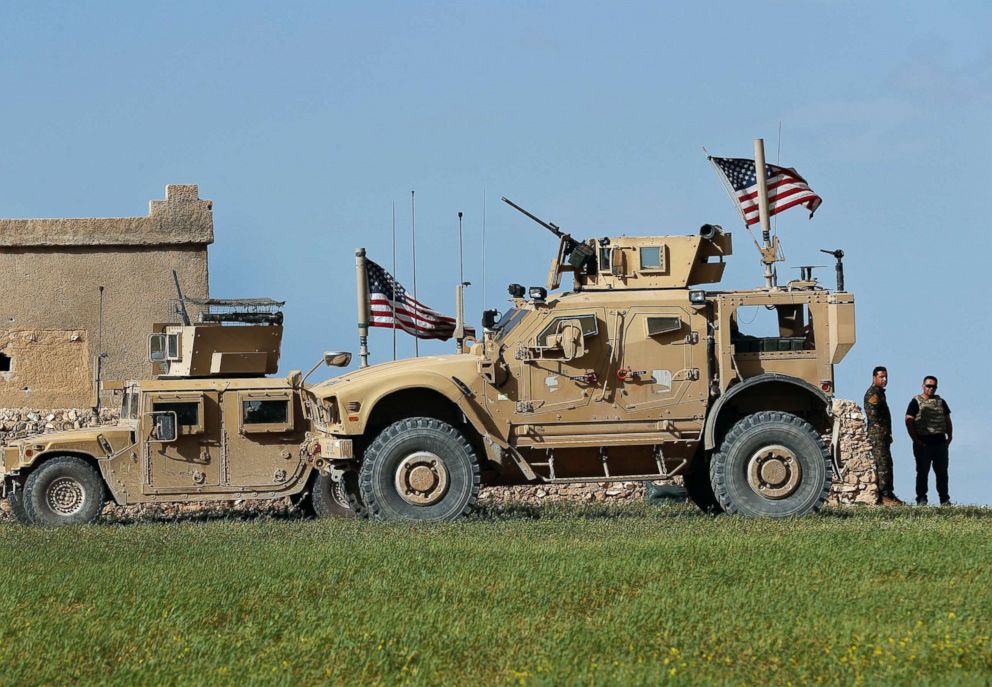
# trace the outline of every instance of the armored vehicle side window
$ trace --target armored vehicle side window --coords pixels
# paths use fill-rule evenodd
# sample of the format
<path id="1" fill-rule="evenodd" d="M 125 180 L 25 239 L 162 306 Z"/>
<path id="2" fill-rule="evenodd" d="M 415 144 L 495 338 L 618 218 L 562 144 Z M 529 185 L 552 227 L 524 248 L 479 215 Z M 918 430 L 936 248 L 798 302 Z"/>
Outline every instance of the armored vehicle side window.
<path id="1" fill-rule="evenodd" d="M 664 246 L 644 246 L 639 249 L 640 263 L 641 270 L 646 271 L 665 271 L 664 256 Z"/>
<path id="2" fill-rule="evenodd" d="M 771 307 L 762 306 L 739 306 L 731 319 L 731 337 L 737 353 L 777 353 L 815 349 L 814 330 L 812 320 L 804 304 L 781 304 Z"/>
<path id="3" fill-rule="evenodd" d="M 241 427 L 243 432 L 281 432 L 293 430 L 293 407 L 291 393 L 279 391 L 277 392 L 241 392 L 239 396 L 241 412 Z"/>
<path id="4" fill-rule="evenodd" d="M 153 412 L 166 412 L 171 411 L 176 413 L 177 422 L 180 428 L 182 434 L 193 434 L 203 432 L 201 417 L 202 403 L 194 401 L 168 402 L 155 401 L 153 404 Z"/>
<path id="5" fill-rule="evenodd" d="M 682 328 L 682 321 L 679 317 L 657 316 L 648 316 L 646 320 L 648 336 L 656 336 L 668 333 L 679 332 Z"/>
<path id="6" fill-rule="evenodd" d="M 543 347 L 550 346 L 553 342 L 554 336 L 558 331 L 560 323 L 567 320 L 579 320 L 584 337 L 588 337 L 595 336 L 598 332 L 598 322 L 596 316 L 591 314 L 580 314 L 555 317 L 541 332 L 537 338 L 537 345 Z"/>

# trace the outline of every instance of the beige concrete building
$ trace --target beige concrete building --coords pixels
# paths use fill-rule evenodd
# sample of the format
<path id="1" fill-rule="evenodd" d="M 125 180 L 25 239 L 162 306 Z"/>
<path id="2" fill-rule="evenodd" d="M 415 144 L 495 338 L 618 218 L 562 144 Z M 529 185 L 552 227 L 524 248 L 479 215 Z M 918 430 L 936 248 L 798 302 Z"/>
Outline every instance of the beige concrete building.
<path id="1" fill-rule="evenodd" d="M 202 299 L 208 296 L 208 247 L 213 241 L 212 201 L 199 199 L 197 185 L 168 185 L 164 200 L 152 200 L 147 217 L 62 219 L 0 219 L 0 408 L 90 408 L 94 403 L 94 382 L 101 345 L 104 353 L 103 379 L 121 380 L 149 375 L 150 367 L 146 361 L 146 339 L 155 323 L 176 321 L 172 269 L 177 271 L 185 294 Z M 99 341 L 100 286 L 103 290 L 103 336 Z"/>

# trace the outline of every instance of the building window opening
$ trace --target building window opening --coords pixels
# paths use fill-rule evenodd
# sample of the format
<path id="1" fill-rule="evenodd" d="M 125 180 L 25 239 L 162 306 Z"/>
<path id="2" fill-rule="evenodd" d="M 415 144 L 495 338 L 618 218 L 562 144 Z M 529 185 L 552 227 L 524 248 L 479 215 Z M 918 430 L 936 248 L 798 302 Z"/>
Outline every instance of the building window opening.
<path id="1" fill-rule="evenodd" d="M 3 353 L 0 353 L 0 373 L 5 372 L 10 372 L 12 368 L 12 359 L 7 355 Z"/>

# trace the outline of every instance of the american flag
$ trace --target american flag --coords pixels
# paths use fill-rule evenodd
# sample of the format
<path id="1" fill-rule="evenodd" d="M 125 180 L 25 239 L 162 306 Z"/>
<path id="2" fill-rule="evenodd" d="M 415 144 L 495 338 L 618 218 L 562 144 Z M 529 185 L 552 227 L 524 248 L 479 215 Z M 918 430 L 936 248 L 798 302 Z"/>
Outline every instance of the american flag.
<path id="1" fill-rule="evenodd" d="M 438 313 L 415 300 L 396 279 L 377 263 L 367 259 L 366 264 L 370 311 L 370 326 L 400 329 L 418 338 L 448 340 L 453 336 L 457 320 Z M 476 330 L 465 326 L 465 335 L 474 337 Z"/>
<path id="2" fill-rule="evenodd" d="M 768 211 L 771 216 L 797 205 L 804 205 L 810 212 L 811 218 L 822 202 L 821 198 L 811 190 L 807 183 L 795 169 L 765 164 L 768 195 Z M 709 157 L 711 161 L 732 189 L 746 225 L 751 225 L 760 221 L 758 201 L 758 184 L 755 169 L 755 162 L 750 159 Z"/>

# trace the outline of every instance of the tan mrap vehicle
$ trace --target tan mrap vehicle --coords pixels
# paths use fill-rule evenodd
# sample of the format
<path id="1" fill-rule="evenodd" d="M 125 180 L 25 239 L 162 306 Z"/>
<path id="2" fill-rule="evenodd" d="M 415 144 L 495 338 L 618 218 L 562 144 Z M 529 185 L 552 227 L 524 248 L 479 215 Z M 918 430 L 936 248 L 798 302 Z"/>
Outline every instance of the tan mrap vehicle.
<path id="1" fill-rule="evenodd" d="M 704 509 L 773 517 L 805 514 L 823 505 L 831 481 L 832 459 L 823 435 L 837 434 L 831 411 L 835 366 L 854 344 L 854 298 L 849 292 L 822 289 L 807 270 L 787 286 L 728 292 L 702 290 L 697 285 L 719 281 L 732 248 L 731 236 L 708 224 L 697 235 L 606 238 L 579 243 L 553 225 L 540 222 L 562 237 L 547 288 L 510 285 L 513 307 L 496 321 L 495 310 L 484 313 L 484 337 L 456 354 L 375 365 L 317 385 L 305 394 L 318 438 L 313 464 L 336 477 L 357 475 L 358 497 L 372 515 L 383 519 L 446 520 L 469 512 L 482 484 L 648 481 L 683 475 L 691 498 Z M 772 335 L 750 335 L 747 324 L 759 314 L 774 316 Z M 555 292 L 565 271 L 574 275 L 574 291 Z"/>
<path id="2" fill-rule="evenodd" d="M 14 516 L 22 522 L 43 525 L 81 524 L 96 520 L 107 499 L 121 505 L 154 503 L 295 497 L 322 515 L 350 513 L 343 494 L 328 477 L 320 478 L 300 452 L 309 424 L 300 401 L 302 375 L 297 370 L 282 378 L 266 377 L 277 370 L 282 332 L 280 312 L 258 313 L 259 308 L 279 307 L 279 302 L 258 299 L 250 301 L 204 301 L 204 306 L 245 306 L 250 312 L 234 310 L 195 324 L 164 326 L 150 337 L 149 358 L 161 372 L 153 379 L 127 382 L 121 386 L 120 420 L 118 425 L 44 434 L 18 440 L 1 450 L 0 478 Z M 346 364 L 350 356 L 327 355 L 328 364 Z M 226 316 L 239 324 L 221 322 Z"/>

